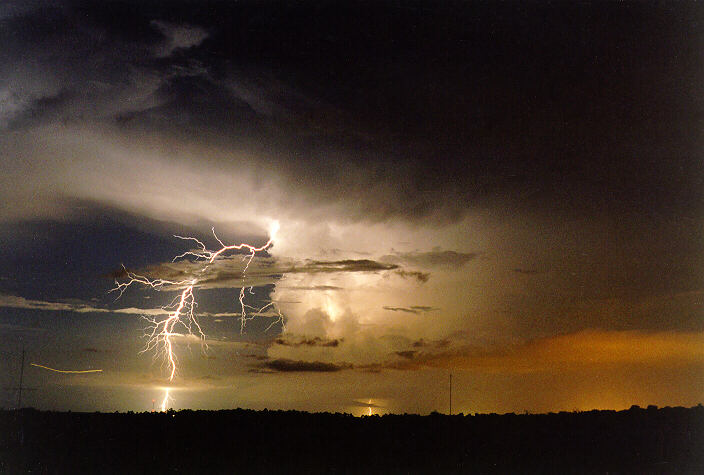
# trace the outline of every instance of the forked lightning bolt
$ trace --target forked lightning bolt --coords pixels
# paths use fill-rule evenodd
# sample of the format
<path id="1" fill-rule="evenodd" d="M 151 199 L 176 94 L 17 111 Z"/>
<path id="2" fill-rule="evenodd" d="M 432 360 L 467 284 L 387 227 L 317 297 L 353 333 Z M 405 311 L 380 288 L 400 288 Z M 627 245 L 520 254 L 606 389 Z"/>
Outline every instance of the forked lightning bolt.
<path id="1" fill-rule="evenodd" d="M 162 308 L 168 315 L 164 318 L 143 316 L 150 323 L 145 332 L 147 342 L 142 352 L 155 351 L 155 357 L 162 357 L 169 375 L 169 381 L 173 380 L 177 371 L 177 361 L 174 351 L 174 337 L 182 336 L 181 331 L 198 336 L 206 349 L 205 336 L 196 318 L 196 303 L 194 292 L 199 283 L 198 277 L 179 281 L 160 279 L 154 279 L 128 271 L 123 267 L 127 279 L 123 282 L 116 281 L 116 286 L 110 292 L 118 292 L 120 297 L 128 287 L 134 284 L 142 284 L 158 291 L 173 288 L 180 289 L 180 294 L 168 305 Z M 248 250 L 242 274 L 243 285 L 239 291 L 240 317 L 240 333 L 244 332 L 246 322 L 268 309 L 273 310 L 277 317 L 266 330 L 278 322 L 283 325 L 283 317 L 274 302 L 270 302 L 259 309 L 245 303 L 246 289 L 253 294 L 252 287 L 244 286 L 246 274 L 256 254 L 266 250 L 272 245 L 278 226 L 276 222 L 271 231 L 269 240 L 263 245 L 259 247 L 244 243 L 237 245 L 225 245 L 212 230 L 214 237 L 222 247 L 216 251 L 208 250 L 200 240 L 192 237 L 174 236 L 179 239 L 193 241 L 197 244 L 198 249 L 187 251 L 175 257 L 173 261 L 190 257 L 204 264 L 199 273 L 203 275 L 210 265 L 229 251 L 240 250 Z M 247 313 L 248 309 L 252 311 L 249 317 Z"/>

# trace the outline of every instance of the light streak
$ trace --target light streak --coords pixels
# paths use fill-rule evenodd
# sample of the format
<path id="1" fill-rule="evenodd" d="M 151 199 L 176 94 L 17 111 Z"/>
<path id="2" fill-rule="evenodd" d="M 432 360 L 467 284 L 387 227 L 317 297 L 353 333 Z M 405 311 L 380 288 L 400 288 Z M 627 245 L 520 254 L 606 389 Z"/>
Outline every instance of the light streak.
<path id="1" fill-rule="evenodd" d="M 185 331 L 188 335 L 198 335 L 205 350 L 207 347 L 206 338 L 196 318 L 195 310 L 197 305 L 193 291 L 199 284 L 198 277 L 179 281 L 175 281 L 158 278 L 154 279 L 128 271 L 123 265 L 127 280 L 123 282 L 115 281 L 116 287 L 109 292 L 119 292 L 118 299 L 131 284 L 141 284 L 158 291 L 175 288 L 180 290 L 180 294 L 168 305 L 162 308 L 169 315 L 165 318 L 143 316 L 149 323 L 144 335 L 147 340 L 145 347 L 141 352 L 155 351 L 155 358 L 161 357 L 167 370 L 169 382 L 173 380 L 177 372 L 177 359 L 174 353 L 173 337 L 183 336 L 178 330 Z M 249 251 L 244 258 L 246 262 L 242 271 L 242 286 L 239 291 L 240 319 L 240 334 L 244 333 L 246 322 L 261 314 L 266 310 L 274 310 L 276 319 L 264 330 L 267 331 L 276 323 L 284 324 L 283 316 L 273 300 L 259 309 L 245 303 L 245 288 L 253 295 L 252 286 L 245 286 L 247 272 L 256 254 L 264 251 L 271 247 L 279 227 L 278 222 L 274 222 L 270 230 L 270 238 L 264 245 L 257 247 L 250 244 L 227 245 L 222 242 L 212 228 L 213 236 L 222 247 L 216 251 L 211 251 L 198 238 L 175 235 L 178 239 L 194 242 L 199 248 L 187 251 L 173 258 L 172 262 L 190 257 L 205 264 L 197 275 L 203 276 L 212 263 L 229 251 Z"/>
<path id="2" fill-rule="evenodd" d="M 61 370 L 34 363 L 29 363 L 33 366 L 59 373 L 70 374 L 76 374 L 91 373 L 102 372 L 102 369 L 84 370 Z"/>

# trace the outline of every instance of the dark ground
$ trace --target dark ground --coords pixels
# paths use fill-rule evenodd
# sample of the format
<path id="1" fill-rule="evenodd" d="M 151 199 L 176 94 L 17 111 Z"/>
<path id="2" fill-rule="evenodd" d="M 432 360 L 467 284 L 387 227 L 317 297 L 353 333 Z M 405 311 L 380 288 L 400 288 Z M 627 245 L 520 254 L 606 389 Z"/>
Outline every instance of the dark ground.
<path id="1" fill-rule="evenodd" d="M 344 414 L 238 410 L 220 411 L 170 411 L 166 413 L 75 413 L 42 412 L 31 409 L 19 411 L 0 411 L 0 473 L 276 473 L 373 473 L 446 472 L 657 473 L 704 473 L 704 406 L 691 408 L 632 408 L 626 411 L 598 411 L 536 415 L 501 415 L 447 416 L 434 413 L 429 416 L 394 415 L 357 418 Z"/>

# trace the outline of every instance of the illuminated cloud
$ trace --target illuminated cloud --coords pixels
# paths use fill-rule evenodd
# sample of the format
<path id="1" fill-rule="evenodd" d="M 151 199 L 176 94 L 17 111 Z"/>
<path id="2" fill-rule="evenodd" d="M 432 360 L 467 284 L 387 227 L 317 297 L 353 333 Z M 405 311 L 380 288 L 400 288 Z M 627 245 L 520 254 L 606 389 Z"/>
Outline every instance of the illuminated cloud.
<path id="1" fill-rule="evenodd" d="M 175 50 L 191 48 L 200 44 L 208 37 L 208 33 L 200 27 L 188 25 L 178 25 L 154 19 L 151 23 L 156 29 L 164 35 L 166 41 L 155 50 L 158 57 L 169 57 Z"/>
<path id="2" fill-rule="evenodd" d="M 402 358 L 413 362 L 405 364 L 387 363 L 396 369 L 418 369 L 424 367 L 453 368 L 467 370 L 506 373 L 544 372 L 591 367 L 619 367 L 631 365 L 662 366 L 695 364 L 704 366 L 704 333 L 649 332 L 588 330 L 580 332 L 539 339 L 518 344 L 491 348 L 484 348 L 476 346 L 464 346 L 449 351 L 425 350 L 408 350 L 395 352 Z"/>

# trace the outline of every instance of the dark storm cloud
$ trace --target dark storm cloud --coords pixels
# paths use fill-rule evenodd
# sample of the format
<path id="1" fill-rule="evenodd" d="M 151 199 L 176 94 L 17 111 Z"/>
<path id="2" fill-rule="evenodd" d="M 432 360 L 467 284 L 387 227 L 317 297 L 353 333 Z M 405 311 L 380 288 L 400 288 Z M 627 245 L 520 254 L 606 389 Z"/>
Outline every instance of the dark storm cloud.
<path id="1" fill-rule="evenodd" d="M 403 358 L 411 360 L 415 358 L 415 356 L 419 353 L 415 350 L 407 350 L 403 351 L 399 351 L 395 352 L 395 354 Z"/>
<path id="2" fill-rule="evenodd" d="M 160 41 L 161 35 L 149 26 L 136 21 L 130 29 L 108 28 L 68 3 L 54 2 L 50 5 L 13 17 L 4 19 L 0 35 L 4 45 L 0 73 L 5 87 L 1 99 L 4 105 L 1 120 L 15 129 L 42 122 L 55 120 L 72 121 L 114 117 L 119 114 L 146 109 L 154 105 L 154 95 L 164 71 L 158 73 L 143 61 L 152 56 L 151 49 Z"/>
<path id="3" fill-rule="evenodd" d="M 343 363 L 335 364 L 316 361 L 312 362 L 306 361 L 298 361 L 286 359 L 277 359 L 264 363 L 264 368 L 280 372 L 337 372 L 343 370 L 352 368 L 352 364 Z"/>
<path id="4" fill-rule="evenodd" d="M 448 339 L 444 339 L 435 341 L 431 340 L 427 340 L 422 338 L 412 343 L 412 348 L 445 348 L 451 345 L 451 341 Z"/>
<path id="5" fill-rule="evenodd" d="M 275 344 L 285 346 L 290 346 L 295 347 L 306 346 L 311 347 L 315 346 L 322 347 L 330 347 L 335 348 L 339 346 L 343 339 L 325 339 L 318 337 L 312 338 L 303 338 L 296 340 L 288 338 L 279 338 L 274 341 Z"/>
<path id="6" fill-rule="evenodd" d="M 421 9 L 401 8 L 391 2 L 302 4 L 209 2 L 207 9 L 194 2 L 101 2 L 63 1 L 24 6 L 12 1 L 1 13 L 0 122 L 15 131 L 41 124 L 63 123 L 113 127 L 130 137 L 148 134 L 176 144 L 189 142 L 230 147 L 260 158 L 280 176 L 282 185 L 297 191 L 309 204 L 333 203 L 346 210 L 345 218 L 378 221 L 390 218 L 445 221 L 460 218 L 470 206 L 495 200 L 573 215 L 611 210 L 629 214 L 658 210 L 691 215 L 702 210 L 704 174 L 699 158 L 702 103 L 701 6 L 697 4 L 515 5 L 428 3 Z"/>
<path id="7" fill-rule="evenodd" d="M 437 308 L 428 306 L 411 306 L 410 309 L 415 310 L 421 312 L 430 312 L 428 311 L 438 310 Z"/>
<path id="8" fill-rule="evenodd" d="M 459 268 L 478 256 L 478 253 L 467 253 L 448 250 L 444 250 L 436 249 L 436 250 L 425 252 L 397 252 L 393 254 L 384 256 L 379 260 L 396 264 L 401 264 L 426 268 L 435 268 L 439 267 L 452 268 Z"/>
<path id="9" fill-rule="evenodd" d="M 56 202 L 56 195 L 113 204 L 113 209 L 128 209 L 163 219 L 147 205 L 156 200 L 181 211 L 170 199 L 196 185 L 193 198 L 231 188 L 245 166 L 253 168 L 254 183 L 271 181 L 283 198 L 270 214 L 291 212 L 313 222 L 316 210 L 330 221 L 408 222 L 425 227 L 448 223 L 480 209 L 492 217 L 477 223 L 478 234 L 510 220 L 512 241 L 501 252 L 544 254 L 566 265 L 564 269 L 531 275 L 532 269 L 553 269 L 540 260 L 519 259 L 505 267 L 528 285 L 544 277 L 545 286 L 526 295 L 509 295 L 501 302 L 518 317 L 512 324 L 521 331 L 596 323 L 581 310 L 597 300 L 601 325 L 691 326 L 701 321 L 699 309 L 683 296 L 659 313 L 646 315 L 648 297 L 701 290 L 704 167 L 701 159 L 702 9 L 698 4 L 528 5 L 430 4 L 421 9 L 401 8 L 387 1 L 373 4 L 262 4 L 258 2 L 209 2 L 207 9 L 194 2 L 4 2 L 0 14 L 0 150 L 4 172 L 0 178 L 0 218 L 20 214 L 23 219 Z M 64 206 L 47 229 L 59 229 L 60 247 L 51 240 L 28 245 L 21 260 L 0 231 L 2 268 L 11 274 L 32 266 L 33 285 L 3 280 L 1 291 L 27 299 L 11 302 L 14 307 L 80 309 L 73 304 L 44 305 L 67 296 L 86 297 L 97 285 L 83 275 L 100 276 L 124 263 L 134 269 L 171 259 L 173 244 L 153 235 L 125 244 L 119 225 L 105 231 L 80 221 L 81 233 L 55 223 L 84 213 Z M 257 259 L 248 277 L 250 285 L 273 284 L 284 274 L 328 274 L 348 272 L 387 272 L 423 283 L 436 271 L 465 270 L 476 264 L 478 252 L 463 252 L 449 244 L 429 252 L 397 252 L 378 259 L 278 262 Z M 242 285 L 241 262 L 223 260 L 200 277 L 203 287 Z M 151 268 L 155 275 L 180 278 L 195 272 L 185 263 Z M 29 241 L 42 238 L 33 226 L 11 228 Z M 95 139 L 82 162 L 73 148 Z M 121 169 L 140 170 L 134 180 L 118 180 Z M 214 153 L 183 153 L 192 144 Z M 94 242 L 102 242 L 115 253 L 96 252 Z M 115 179 L 118 197 L 103 194 Z M 174 187 L 154 196 L 148 195 L 173 182 Z M 62 171 L 77 181 L 57 181 Z M 119 145 L 104 148 L 107 136 Z M 125 143 L 145 147 L 134 153 Z M 154 164 L 141 154 L 160 156 Z M 537 229 L 521 235 L 520 226 Z"/>
<path id="10" fill-rule="evenodd" d="M 312 273 L 351 272 L 373 272 L 396 269 L 400 266 L 393 264 L 387 264 L 368 259 L 345 259 L 347 260 L 329 261 L 311 261 L 302 266 L 289 268 L 286 273 Z"/>
<path id="11" fill-rule="evenodd" d="M 400 276 L 403 278 L 412 278 L 416 279 L 419 283 L 423 283 L 427 282 L 430 278 L 431 274 L 427 272 L 415 271 L 397 270 L 393 273 Z"/>
<path id="12" fill-rule="evenodd" d="M 359 273 L 373 273 L 399 269 L 398 265 L 384 263 L 368 259 L 351 259 L 330 261 L 318 260 L 313 260 L 294 262 L 290 260 L 267 257 L 255 257 L 249 267 L 246 276 L 243 272 L 244 265 L 240 254 L 218 260 L 207 266 L 206 271 L 202 261 L 183 260 L 175 262 L 167 262 L 152 266 L 137 272 L 156 278 L 178 282 L 196 277 L 199 287 L 207 288 L 228 287 L 242 287 L 243 283 L 247 286 L 261 286 L 278 282 L 284 274 L 312 274 Z M 117 270 L 108 274 L 116 276 L 117 281 L 127 276 L 124 272 Z M 335 286 L 323 286 L 313 290 L 336 290 Z M 298 290 L 310 290 L 306 287 Z"/>
<path id="13" fill-rule="evenodd" d="M 384 306 L 383 309 L 390 311 L 417 314 L 429 312 L 437 309 L 433 307 L 425 306 L 396 307 L 388 306 Z"/>

